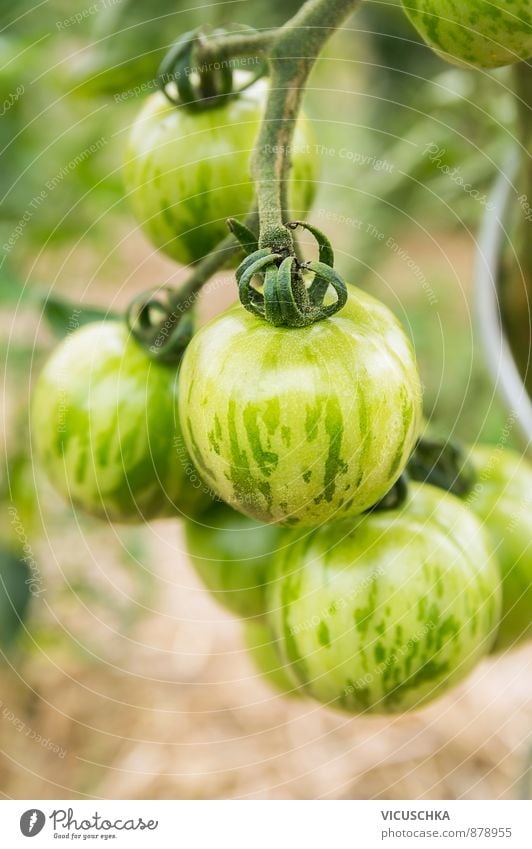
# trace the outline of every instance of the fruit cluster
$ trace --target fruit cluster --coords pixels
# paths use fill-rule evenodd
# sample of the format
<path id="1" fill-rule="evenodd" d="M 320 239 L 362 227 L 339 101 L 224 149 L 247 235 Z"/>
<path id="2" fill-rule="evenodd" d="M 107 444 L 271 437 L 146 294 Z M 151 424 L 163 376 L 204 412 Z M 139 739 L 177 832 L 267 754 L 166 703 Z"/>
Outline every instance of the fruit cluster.
<path id="1" fill-rule="evenodd" d="M 306 326 L 276 326 L 238 304 L 196 332 L 178 365 L 151 359 L 121 320 L 91 323 L 72 332 L 51 356 L 36 384 L 33 402 L 33 446 L 54 485 L 74 506 L 114 522 L 135 522 L 175 516 L 183 517 L 190 560 L 215 598 L 246 621 L 248 647 L 259 668 L 283 693 L 303 691 L 324 704 L 356 712 L 398 712 L 418 707 L 462 679 L 489 651 L 504 649 L 529 636 L 532 595 L 531 526 L 527 498 L 532 489 L 532 471 L 522 459 L 502 449 L 472 448 L 474 480 L 460 498 L 427 482 L 414 458 L 422 427 L 422 393 L 414 355 L 404 331 L 386 306 L 354 287 L 347 287 L 347 302 L 334 314 Z M 264 106 L 265 88 L 260 81 L 245 92 L 194 112 L 169 104 L 162 93 L 151 96 L 135 122 L 126 155 L 125 180 L 134 211 L 153 244 L 181 262 L 196 263 L 223 239 L 226 217 L 246 214 L 254 195 L 246 165 Z M 522 5 L 473 3 L 468 19 L 461 20 L 455 3 L 426 2 L 410 3 L 408 14 L 439 50 L 469 63 L 492 66 L 532 52 L 529 25 L 513 31 L 501 52 L 492 24 L 502 23 Z M 290 207 L 302 217 L 312 203 L 317 171 L 308 121 L 301 116 L 292 153 Z M 474 7 L 492 6 L 484 32 L 468 37 Z"/>

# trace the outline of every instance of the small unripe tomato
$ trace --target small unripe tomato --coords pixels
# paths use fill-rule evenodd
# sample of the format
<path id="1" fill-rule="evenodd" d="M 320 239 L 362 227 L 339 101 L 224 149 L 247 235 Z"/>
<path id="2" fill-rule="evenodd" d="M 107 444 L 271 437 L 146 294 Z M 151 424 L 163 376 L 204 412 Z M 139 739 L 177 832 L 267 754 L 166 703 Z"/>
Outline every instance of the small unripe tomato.
<path id="1" fill-rule="evenodd" d="M 130 335 L 125 323 L 110 320 L 88 324 L 76 330 L 64 339 L 51 355 L 37 381 L 33 394 L 32 417 L 33 442 L 38 457 L 50 481 L 66 499 L 89 513 L 118 522 L 135 522 L 168 516 L 196 514 L 210 503 L 211 499 L 185 448 L 178 421 L 178 373 L 176 367 L 153 362 Z"/>
<path id="2" fill-rule="evenodd" d="M 407 499 L 400 508 L 379 511 L 307 532 L 293 531 L 293 544 L 280 551 L 271 570 L 267 596 L 267 619 L 283 662 L 289 665 L 306 692 L 324 704 L 352 712 L 395 713 L 417 708 L 443 693 L 465 676 L 490 649 L 499 623 L 500 601 L 499 567 L 486 534 L 477 517 L 455 497 L 431 486 L 411 483 Z"/>
<path id="3" fill-rule="evenodd" d="M 249 162 L 266 102 L 267 87 L 263 81 L 259 81 L 248 90 L 215 106 L 193 112 L 170 103 L 161 91 L 148 97 L 132 127 L 125 155 L 124 174 L 125 185 L 134 214 L 153 244 L 174 259 L 184 264 L 196 262 L 215 248 L 228 233 L 226 220 L 230 217 L 243 218 L 250 209 L 255 195 L 249 169 Z M 289 205 L 292 218 L 304 218 L 313 201 L 318 175 L 318 160 L 312 130 L 306 117 L 302 114 L 298 120 L 292 147 Z"/>
<path id="4" fill-rule="evenodd" d="M 532 56 L 532 18 L 529 0 L 442 0 L 401 0 L 406 13 L 422 37 L 433 50 L 449 62 L 460 65 L 487 68 L 493 68 L 516 63 Z"/>
<path id="5" fill-rule="evenodd" d="M 204 479 L 220 498 L 247 515 L 262 522 L 308 526 L 359 513 L 374 505 L 399 478 L 418 435 L 421 416 L 421 388 L 413 351 L 399 323 L 385 305 L 352 286 L 346 306 L 333 316 L 304 328 L 275 327 L 238 305 L 220 315 L 195 334 L 185 353 L 181 369 L 182 395 L 180 409 L 182 427 L 187 446 Z"/>

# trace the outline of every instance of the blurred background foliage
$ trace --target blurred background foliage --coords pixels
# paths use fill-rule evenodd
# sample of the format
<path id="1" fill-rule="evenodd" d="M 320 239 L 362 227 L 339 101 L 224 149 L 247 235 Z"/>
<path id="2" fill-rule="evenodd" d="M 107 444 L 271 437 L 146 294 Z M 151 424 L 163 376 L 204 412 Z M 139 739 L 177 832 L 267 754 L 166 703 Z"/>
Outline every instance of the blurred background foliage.
<path id="1" fill-rule="evenodd" d="M 105 308 L 123 308 L 132 296 L 148 287 L 182 278 L 187 273 L 154 254 L 133 220 L 124 197 L 120 169 L 125 136 L 143 98 L 154 90 L 154 77 L 164 52 L 178 35 L 198 25 L 237 22 L 264 27 L 279 25 L 299 8 L 297 0 L 235 0 L 194 4 L 165 0 L 54 0 L 39 4 L 0 0 L 0 244 L 10 244 L 2 256 L 0 277 L 1 347 L 5 363 L 4 461 L 0 483 L 0 649 L 27 657 L 26 675 L 45 693 L 44 669 L 58 688 L 57 667 L 70 668 L 71 681 L 89 668 L 124 666 L 143 679 L 153 660 L 144 643 L 149 622 L 166 648 L 169 632 L 152 615 L 160 594 L 162 562 L 173 559 L 163 533 L 142 529 L 112 529 L 79 515 L 60 503 L 32 463 L 28 429 L 28 403 L 32 381 L 55 337 L 42 323 L 42 300 L 52 292 Z M 408 328 L 417 352 L 425 388 L 426 414 L 437 433 L 470 441 L 513 442 L 513 431 L 485 370 L 472 326 L 471 279 L 476 230 L 486 210 L 487 196 L 517 122 L 508 72 L 467 72 L 449 67 L 421 44 L 395 0 L 368 0 L 360 14 L 332 39 L 311 78 L 304 107 L 313 120 L 321 157 L 321 180 L 312 220 L 333 238 L 339 266 L 347 278 L 385 300 Z M 205 315 L 211 314 L 236 296 L 233 281 L 206 296 Z M 80 792 L 93 793 L 98 770 L 90 766 L 75 781 Z M 21 694 L 18 709 L 24 717 L 36 710 L 34 696 Z M 149 794 L 147 788 L 112 789 L 103 782 L 101 794 Z M 184 653 L 179 673 L 193 680 L 198 671 Z M 110 712 L 109 737 L 122 734 L 121 715 Z M 116 750 L 100 740 L 99 756 L 111 764 Z M 169 640 L 188 639 L 186 630 Z M 9 792 L 17 794 L 16 774 Z"/>

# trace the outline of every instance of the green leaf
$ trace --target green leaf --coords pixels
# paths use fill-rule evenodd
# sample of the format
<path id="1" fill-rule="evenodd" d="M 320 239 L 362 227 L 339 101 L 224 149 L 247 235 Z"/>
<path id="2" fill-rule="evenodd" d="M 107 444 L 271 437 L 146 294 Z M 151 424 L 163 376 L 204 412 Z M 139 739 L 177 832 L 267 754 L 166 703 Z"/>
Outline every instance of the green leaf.
<path id="1" fill-rule="evenodd" d="M 85 306 L 57 295 L 48 295 L 43 301 L 43 309 L 44 315 L 52 331 L 58 338 L 62 338 L 79 327 L 92 322 L 104 320 L 121 320 L 121 314 L 95 306 Z"/>
<path id="2" fill-rule="evenodd" d="M 9 549 L 4 548 L 0 550 L 0 649 L 10 648 L 16 637 L 24 619 L 29 600 L 31 575 L 26 562 Z"/>

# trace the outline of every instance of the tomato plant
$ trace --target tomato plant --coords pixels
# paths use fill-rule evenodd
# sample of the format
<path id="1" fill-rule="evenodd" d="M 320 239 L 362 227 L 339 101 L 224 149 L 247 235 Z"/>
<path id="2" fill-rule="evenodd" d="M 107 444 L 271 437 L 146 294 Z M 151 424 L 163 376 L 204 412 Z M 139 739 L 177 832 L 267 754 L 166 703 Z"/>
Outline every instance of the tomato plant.
<path id="1" fill-rule="evenodd" d="M 396 192 L 406 174 L 412 183 L 422 182 L 437 171 L 462 194 L 489 208 L 488 199 L 449 167 L 446 149 L 432 142 L 422 148 L 431 120 L 408 137 L 376 127 L 408 149 L 406 161 L 419 160 L 421 182 L 393 162 L 341 147 L 336 125 L 330 135 L 333 145 L 317 146 L 301 107 L 309 77 L 329 35 L 340 27 L 362 0 L 310 0 L 282 28 L 201 28 L 182 34 L 158 68 L 159 91 L 148 98 L 132 126 L 124 163 L 125 183 L 135 215 L 154 245 L 180 262 L 192 265 L 185 281 L 138 294 L 121 316 L 77 327 L 51 356 L 34 389 L 33 440 L 43 466 L 61 494 L 86 511 L 116 521 L 185 516 L 185 540 L 192 564 L 216 600 L 247 621 L 246 644 L 256 669 L 284 693 L 303 690 L 321 702 L 353 712 L 404 712 L 430 701 L 465 676 L 493 646 L 498 630 L 497 649 L 530 634 L 531 560 L 527 516 L 518 512 L 532 483 L 532 473 L 504 454 L 493 461 L 476 452 L 480 483 L 474 486 L 471 468 L 460 468 L 460 453 L 421 438 L 421 385 L 413 350 L 399 323 L 386 306 L 359 289 L 348 287 L 336 266 L 331 241 L 313 223 L 302 220 L 313 200 L 318 154 L 367 165 Z M 441 56 L 469 66 L 495 67 L 532 55 L 532 24 L 525 0 L 403 1 L 409 17 Z M 203 286 L 238 253 L 246 253 L 234 273 L 240 303 L 215 318 L 192 337 L 195 301 Z M 319 213 L 381 243 L 422 282 L 421 270 L 392 235 L 334 210 Z M 65 308 L 48 298 L 45 310 L 52 324 L 64 326 Z M 317 241 L 317 259 L 308 257 L 296 233 L 301 227 Z M 529 78 L 516 67 L 518 101 L 528 106 Z M 21 218 L 5 245 L 12 248 L 23 231 L 29 214 Z M 467 100 L 466 90 L 449 82 L 454 101 Z M 460 495 L 408 480 L 418 476 Z M 462 136 L 450 119 L 439 123 Z"/>
<path id="2" fill-rule="evenodd" d="M 353 287 L 347 306 L 333 317 L 306 328 L 274 328 L 237 306 L 222 314 L 198 332 L 186 350 L 180 375 L 186 389 L 180 406 L 182 429 L 190 452 L 202 475 L 223 500 L 259 521 L 306 525 L 319 524 L 332 518 L 358 514 L 375 503 L 388 490 L 401 473 L 418 434 L 421 412 L 420 384 L 411 347 L 397 321 L 384 305 Z"/>
<path id="3" fill-rule="evenodd" d="M 493 68 L 515 63 L 532 56 L 532 22 L 529 0 L 464 0 L 458 3 L 453 0 L 402 0 L 405 11 L 425 41 L 443 58 L 456 64 L 488 68 Z"/>
<path id="4" fill-rule="evenodd" d="M 104 321 L 86 325 L 76 330 L 56 348 L 44 368 L 35 387 L 32 412 L 33 442 L 43 467 L 51 481 L 64 497 L 87 512 L 116 521 L 127 522 L 196 512 L 211 501 L 199 479 L 191 481 L 193 467 L 183 445 L 177 414 L 178 392 L 177 368 L 151 361 L 131 337 L 124 322 Z"/>
<path id="5" fill-rule="evenodd" d="M 483 521 L 492 538 L 502 572 L 503 605 L 500 624 L 495 645 L 495 650 L 502 650 L 532 636 L 532 526 L 531 509 L 532 487 L 532 469 L 526 460 L 510 450 L 478 445 L 472 450 L 472 460 L 478 475 L 478 480 L 466 502 Z"/>
<path id="6" fill-rule="evenodd" d="M 464 677 L 492 645 L 499 619 L 500 595 L 498 565 L 480 522 L 457 498 L 427 485 L 412 484 L 407 501 L 399 509 L 372 513 L 355 519 L 313 530 L 306 534 L 293 530 L 292 546 L 280 552 L 273 566 L 268 593 L 268 619 L 284 661 L 289 664 L 306 692 L 326 704 L 351 711 L 397 712 L 419 707 Z"/>
<path id="7" fill-rule="evenodd" d="M 162 92 L 150 95 L 133 125 L 126 152 L 124 171 L 125 184 L 134 213 L 154 245 L 179 262 L 186 264 L 196 262 L 210 252 L 228 233 L 226 221 L 228 217 L 245 215 L 253 203 L 254 189 L 249 172 L 249 159 L 265 104 L 266 87 L 260 80 L 251 88 L 215 107 L 193 112 L 170 103 Z M 318 174 L 318 160 L 310 124 L 303 114 L 299 119 L 293 143 L 293 160 L 289 204 L 296 217 L 304 216 L 311 206 Z"/>
<path id="8" fill-rule="evenodd" d="M 221 501 L 215 503 L 197 519 L 188 519 L 185 523 L 185 531 L 187 550 L 195 570 L 217 601 L 234 613 L 245 618 L 263 616 L 265 607 L 264 588 L 268 566 L 273 558 L 282 533 L 277 526 L 261 524 L 235 511 Z"/>

